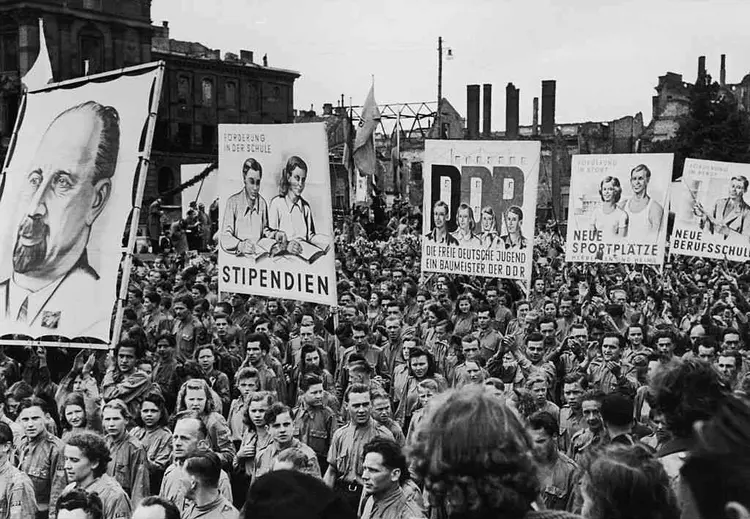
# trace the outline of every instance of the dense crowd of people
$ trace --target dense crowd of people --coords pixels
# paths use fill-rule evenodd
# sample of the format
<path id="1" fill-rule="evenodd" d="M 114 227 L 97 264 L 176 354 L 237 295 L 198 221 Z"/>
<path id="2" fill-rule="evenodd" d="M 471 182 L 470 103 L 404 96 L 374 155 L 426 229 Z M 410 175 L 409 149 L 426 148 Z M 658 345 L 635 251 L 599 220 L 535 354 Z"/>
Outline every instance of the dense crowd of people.
<path id="1" fill-rule="evenodd" d="M 216 255 L 189 253 L 186 246 L 135 260 L 120 336 L 111 352 L 70 348 L 0 348 L 0 518 L 176 519 L 257 517 L 464 518 L 544 518 L 578 514 L 590 519 L 750 517 L 746 492 L 750 431 L 750 336 L 750 265 L 674 256 L 660 269 L 642 265 L 565 263 L 562 238 L 553 222 L 539 228 L 533 238 L 534 272 L 529 288 L 516 281 L 420 272 L 420 220 L 402 206 L 377 230 L 363 217 L 339 221 L 336 232 L 337 307 L 218 292 Z"/>

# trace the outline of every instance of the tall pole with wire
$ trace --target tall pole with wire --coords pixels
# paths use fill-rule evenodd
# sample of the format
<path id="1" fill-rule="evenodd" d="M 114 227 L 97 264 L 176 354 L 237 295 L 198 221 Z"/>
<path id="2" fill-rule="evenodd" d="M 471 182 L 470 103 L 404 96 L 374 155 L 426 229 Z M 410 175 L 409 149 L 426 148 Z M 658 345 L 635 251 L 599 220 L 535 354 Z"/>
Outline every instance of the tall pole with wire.
<path id="1" fill-rule="evenodd" d="M 442 93 L 442 64 L 443 60 L 442 37 L 438 37 L 438 87 L 437 100 L 436 117 L 437 139 L 442 139 L 441 105 Z"/>

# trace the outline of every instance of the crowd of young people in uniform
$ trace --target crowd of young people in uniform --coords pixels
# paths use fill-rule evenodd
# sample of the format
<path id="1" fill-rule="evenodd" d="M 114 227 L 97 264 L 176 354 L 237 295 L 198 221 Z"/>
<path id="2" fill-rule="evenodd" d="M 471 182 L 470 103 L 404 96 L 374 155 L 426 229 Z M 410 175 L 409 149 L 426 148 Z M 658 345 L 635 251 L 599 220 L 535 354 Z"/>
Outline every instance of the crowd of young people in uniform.
<path id="1" fill-rule="evenodd" d="M 395 215 L 383 240 L 373 240 L 360 222 L 338 225 L 336 241 L 338 307 L 218 292 L 216 256 L 167 254 L 136 259 L 119 337 L 112 352 L 71 348 L 8 347 L 0 352 L 1 397 L 0 434 L 0 518 L 56 517 L 80 512 L 91 518 L 193 518 L 280 517 L 360 517 L 364 519 L 440 517 L 561 517 L 570 512 L 592 519 L 695 516 L 715 495 L 706 492 L 707 473 L 732 460 L 725 447 L 741 445 L 737 430 L 747 435 L 750 353 L 750 266 L 676 256 L 663 268 L 618 264 L 598 265 L 565 263 L 562 239 L 553 224 L 539 229 L 534 238 L 534 275 L 528 289 L 516 281 L 420 272 L 420 232 L 406 215 Z M 267 496 L 288 487 L 291 494 L 307 495 L 311 503 L 293 512 Z"/>

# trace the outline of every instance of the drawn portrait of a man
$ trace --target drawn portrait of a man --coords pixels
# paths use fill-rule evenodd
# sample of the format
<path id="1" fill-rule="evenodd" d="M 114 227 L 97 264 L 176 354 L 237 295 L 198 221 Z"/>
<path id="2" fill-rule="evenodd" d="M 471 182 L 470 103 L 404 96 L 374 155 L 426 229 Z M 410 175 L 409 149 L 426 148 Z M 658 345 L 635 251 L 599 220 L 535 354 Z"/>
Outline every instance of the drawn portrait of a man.
<path id="1" fill-rule="evenodd" d="M 256 252 L 255 248 L 257 243 L 268 231 L 268 209 L 266 201 L 260 194 L 260 186 L 263 172 L 261 164 L 253 158 L 249 158 L 244 163 L 242 168 L 243 182 L 243 189 L 228 198 L 225 208 L 220 243 L 223 250 L 230 254 L 238 256 L 253 256 Z"/>
<path id="2" fill-rule="evenodd" d="M 117 109 L 90 101 L 67 109 L 55 117 L 44 133 L 20 185 L 17 228 L 13 231 L 12 272 L 9 278 L 0 281 L 0 320 L 26 324 L 30 330 L 54 332 L 57 328 L 63 328 L 72 336 L 106 334 L 111 316 L 111 307 L 104 307 L 97 298 L 99 275 L 90 264 L 87 252 L 93 226 L 110 200 L 120 147 L 120 121 Z"/>

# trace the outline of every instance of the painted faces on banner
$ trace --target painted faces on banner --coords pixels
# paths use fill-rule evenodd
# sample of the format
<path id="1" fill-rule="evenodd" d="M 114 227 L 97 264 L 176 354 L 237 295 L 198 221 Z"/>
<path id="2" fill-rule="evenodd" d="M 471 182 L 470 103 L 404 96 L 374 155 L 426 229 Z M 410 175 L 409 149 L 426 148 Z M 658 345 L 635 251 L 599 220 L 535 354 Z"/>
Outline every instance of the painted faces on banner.
<path id="1" fill-rule="evenodd" d="M 670 253 L 691 256 L 739 261 L 750 261 L 750 208 L 748 194 L 748 186 L 750 182 L 750 165 L 746 164 L 687 159 L 685 163 L 682 180 L 673 196 L 672 207 L 675 214 L 675 224 L 670 244 Z"/>
<path id="2" fill-rule="evenodd" d="M 219 230 L 220 291 L 281 297 L 326 304 L 336 304 L 336 284 L 333 245 L 333 231 L 328 154 L 324 127 L 321 123 L 300 125 L 220 125 L 220 169 L 219 198 L 221 226 Z"/>
<path id="3" fill-rule="evenodd" d="M 605 262 L 642 263 L 656 265 L 662 264 L 664 255 L 673 156 L 669 154 L 625 154 L 621 155 L 575 155 L 572 162 L 566 247 L 566 260 L 574 262 Z"/>
<path id="4" fill-rule="evenodd" d="M 428 272 L 438 272 L 524 280 L 529 280 L 531 276 L 532 252 L 530 247 L 534 232 L 540 148 L 539 142 L 489 141 L 440 141 L 426 141 L 425 163 L 428 174 L 425 183 L 424 208 L 424 229 L 428 229 L 423 239 L 422 270 Z"/>
<path id="5" fill-rule="evenodd" d="M 3 273 L 0 277 L 0 328 L 1 332 L 37 337 L 55 335 L 69 338 L 90 337 L 108 341 L 115 296 L 117 273 L 122 256 L 121 243 L 125 222 L 132 205 L 133 182 L 138 163 L 140 137 L 148 121 L 150 92 L 159 71 L 155 69 L 133 77 L 114 77 L 111 81 L 29 95 L 18 137 L 6 174 L 6 184 L 0 200 L 0 221 L 5 222 L 0 232 L 0 256 Z"/>

